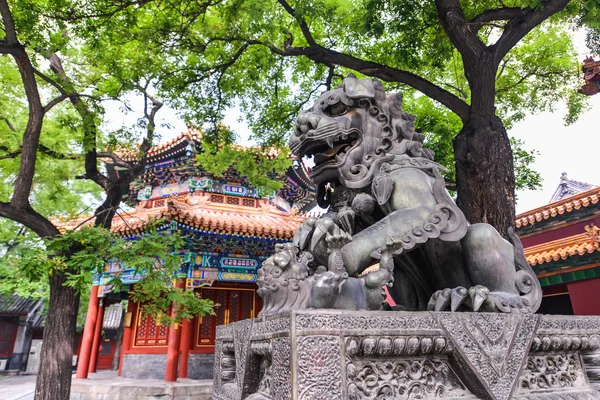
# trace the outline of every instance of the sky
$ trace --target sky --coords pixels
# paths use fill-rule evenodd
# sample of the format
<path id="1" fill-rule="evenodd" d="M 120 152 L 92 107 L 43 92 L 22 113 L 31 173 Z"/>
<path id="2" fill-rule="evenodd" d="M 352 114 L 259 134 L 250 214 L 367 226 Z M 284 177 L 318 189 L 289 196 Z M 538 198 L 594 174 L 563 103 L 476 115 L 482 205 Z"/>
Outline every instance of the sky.
<path id="1" fill-rule="evenodd" d="M 591 109 L 581 116 L 577 122 L 570 126 L 564 126 L 563 118 L 566 113 L 565 108 L 561 107 L 554 113 L 546 112 L 530 116 L 518 123 L 509 131 L 509 135 L 522 139 L 526 142 L 525 148 L 538 150 L 538 154 L 532 168 L 540 173 L 543 179 L 542 186 L 538 191 L 518 191 L 516 209 L 518 214 L 541 206 L 549 202 L 560 181 L 561 173 L 565 171 L 570 179 L 595 185 L 600 185 L 600 170 L 596 170 L 596 160 L 600 160 L 600 95 L 591 96 Z"/>
<path id="2" fill-rule="evenodd" d="M 558 105 L 555 112 L 545 112 L 528 116 L 509 130 L 508 135 L 524 140 L 526 149 L 534 149 L 539 153 L 532 168 L 540 173 L 543 180 L 540 189 L 533 191 L 529 190 L 517 192 L 516 212 L 521 213 L 547 204 L 558 186 L 562 172 L 566 172 L 569 179 L 600 186 L 600 173 L 596 168 L 596 159 L 600 159 L 600 94 L 590 97 L 591 108 L 580 117 L 577 122 L 569 126 L 564 125 L 563 119 L 566 114 L 565 105 Z M 161 137 L 161 141 L 166 141 L 186 130 L 186 126 L 175 110 L 165 106 L 158 114 L 158 124 L 168 123 L 170 128 L 162 127 L 157 130 Z M 224 123 L 240 136 L 240 144 L 247 145 L 251 144 L 247 139 L 249 132 L 248 127 L 243 121 L 239 121 L 240 113 L 235 109 L 229 109 L 225 116 Z M 581 62 L 589 52 L 584 43 L 584 32 L 574 32 L 574 42 Z M 115 117 L 108 121 L 109 126 L 118 127 L 128 119 L 118 109 L 119 105 L 114 104 L 115 112 L 109 114 Z M 133 98 L 130 104 L 140 104 L 141 97 L 137 102 Z"/>
<path id="3" fill-rule="evenodd" d="M 524 140 L 526 149 L 534 149 L 539 153 L 531 169 L 539 172 L 543 180 L 541 188 L 535 191 L 517 191 L 516 212 L 521 213 L 544 205 L 548 203 L 560 183 L 561 173 L 566 172 L 569 179 L 600 186 L 600 174 L 595 169 L 595 163 L 600 147 L 600 120 L 600 94 L 590 97 L 590 109 L 580 117 L 577 122 L 569 126 L 564 125 L 563 119 L 567 112 L 564 104 L 558 106 L 555 112 L 545 112 L 527 116 L 524 120 L 516 124 L 508 131 L 509 135 Z M 573 33 L 573 42 L 578 53 L 580 64 L 589 53 L 589 49 L 585 46 L 585 32 L 581 30 Z"/>

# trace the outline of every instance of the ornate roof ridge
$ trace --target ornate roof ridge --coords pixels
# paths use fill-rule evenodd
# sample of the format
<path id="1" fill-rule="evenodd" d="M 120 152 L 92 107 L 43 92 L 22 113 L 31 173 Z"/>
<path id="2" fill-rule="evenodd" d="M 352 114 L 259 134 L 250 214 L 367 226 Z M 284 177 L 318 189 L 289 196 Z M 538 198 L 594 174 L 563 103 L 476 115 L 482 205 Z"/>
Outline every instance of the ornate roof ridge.
<path id="1" fill-rule="evenodd" d="M 202 130 L 195 130 L 189 129 L 186 131 L 182 132 L 173 138 L 163 143 L 152 146 L 148 153 L 149 159 L 155 158 L 157 156 L 172 149 L 182 142 L 187 140 L 188 142 L 192 141 L 199 144 L 202 136 Z M 139 145 L 137 142 L 135 146 L 118 148 L 113 152 L 124 160 L 128 161 L 132 160 L 136 157 L 139 150 Z M 273 147 L 269 147 L 268 149 L 265 149 L 265 155 L 269 158 L 274 158 L 279 154 L 279 150 Z M 245 146 L 237 144 L 231 145 L 236 149 L 244 150 L 253 148 L 257 149 L 261 149 L 260 146 Z"/>
<path id="2" fill-rule="evenodd" d="M 521 213 L 516 216 L 515 224 L 516 228 L 520 228 L 529 225 L 560 215 L 580 209 L 582 207 L 587 207 L 591 204 L 596 204 L 600 199 L 600 187 L 594 187 L 587 190 L 528 211 Z"/>
<path id="3" fill-rule="evenodd" d="M 549 203 L 557 201 L 584 191 L 596 187 L 596 185 L 593 185 L 586 182 L 582 182 L 571 179 L 569 179 L 567 173 L 563 172 L 561 175 L 560 182 L 551 198 Z"/>

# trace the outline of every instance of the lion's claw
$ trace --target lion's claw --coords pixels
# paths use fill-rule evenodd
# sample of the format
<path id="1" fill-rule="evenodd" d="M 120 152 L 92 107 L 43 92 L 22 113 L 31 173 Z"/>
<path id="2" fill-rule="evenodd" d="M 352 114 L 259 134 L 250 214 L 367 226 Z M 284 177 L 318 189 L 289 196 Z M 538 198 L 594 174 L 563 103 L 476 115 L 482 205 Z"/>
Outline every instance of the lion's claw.
<path id="1" fill-rule="evenodd" d="M 451 289 L 447 288 L 441 291 L 437 297 L 436 302 L 435 300 L 434 310 L 436 311 L 440 311 L 446 309 L 450 303 L 451 291 L 452 293 Z"/>
<path id="2" fill-rule="evenodd" d="M 474 311 L 489 312 L 493 311 L 510 312 L 531 312 L 528 299 L 524 297 L 500 292 L 490 292 L 488 288 L 479 284 L 468 289 L 459 286 L 453 289 L 448 288 L 436 291 L 431 297 L 426 308 L 431 311 Z"/>
<path id="3" fill-rule="evenodd" d="M 454 289 L 453 288 L 451 295 L 451 311 L 453 312 L 457 311 L 467 298 L 468 296 L 468 291 L 466 288 L 462 287 L 458 287 Z"/>
<path id="4" fill-rule="evenodd" d="M 478 311 L 484 303 L 488 297 L 489 293 L 489 289 L 480 285 L 479 285 L 469 288 L 468 292 L 471 300 L 471 307 L 473 311 Z"/>

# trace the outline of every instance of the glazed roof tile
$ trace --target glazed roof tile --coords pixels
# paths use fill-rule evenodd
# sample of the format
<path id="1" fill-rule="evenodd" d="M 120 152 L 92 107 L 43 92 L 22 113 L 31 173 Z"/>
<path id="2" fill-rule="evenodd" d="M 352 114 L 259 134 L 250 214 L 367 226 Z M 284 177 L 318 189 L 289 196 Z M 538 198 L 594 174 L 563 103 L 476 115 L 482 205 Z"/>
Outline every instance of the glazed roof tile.
<path id="1" fill-rule="evenodd" d="M 9 296 L 0 296 L 0 315 L 9 315 L 13 316 L 22 315 L 27 315 L 33 311 L 39 308 L 42 304 L 42 300 L 37 300 L 25 298 L 20 296 L 16 294 L 13 294 Z"/>
<path id="2" fill-rule="evenodd" d="M 596 187 L 577 194 L 554 202 L 532 210 L 517 215 L 515 225 L 517 229 L 523 227 L 551 218 L 583 208 L 587 207 L 593 204 L 597 204 L 600 199 L 600 187 Z"/>
<path id="3" fill-rule="evenodd" d="M 39 310 L 35 313 L 32 319 L 32 325 L 31 325 L 33 329 L 41 329 L 45 326 L 46 318 L 45 307 L 42 305 Z"/>
<path id="4" fill-rule="evenodd" d="M 103 322 L 103 329 L 108 329 L 115 330 L 120 327 L 123 314 L 123 307 L 120 303 L 116 303 L 109 306 L 109 307 L 105 308 Z"/>
<path id="5" fill-rule="evenodd" d="M 586 232 L 557 240 L 529 247 L 524 250 L 527 261 L 532 266 L 566 259 L 573 256 L 580 256 L 586 254 L 590 254 L 600 250 L 600 246 L 599 242 L 600 236 L 599 234 L 600 230 L 592 224 L 585 227 Z"/>
<path id="6" fill-rule="evenodd" d="M 115 330 L 120 327 L 123 313 L 123 306 L 119 303 L 117 303 L 105 308 L 102 328 L 106 330 L 110 329 Z M 33 317 L 31 325 L 33 329 L 43 329 L 45 325 L 46 319 L 46 315 L 43 305 L 36 312 Z M 81 329 L 83 327 L 78 325 L 78 329 Z"/>
<path id="7" fill-rule="evenodd" d="M 219 203 L 210 202 L 211 195 L 196 191 L 193 196 L 188 194 L 154 201 L 154 206 L 161 200 L 164 205 L 151 208 L 144 208 L 147 202 L 142 202 L 133 212 L 121 212 L 113 218 L 111 230 L 116 233 L 125 235 L 134 233 L 142 230 L 150 223 L 163 218 L 183 222 L 202 230 L 218 233 L 223 233 L 283 239 L 291 239 L 298 227 L 307 218 L 306 214 L 283 212 L 264 199 L 256 199 L 260 207 L 243 207 Z M 61 222 L 57 222 L 64 231 L 74 229 L 80 225 L 91 224 L 91 220 L 84 223 L 86 216 Z"/>

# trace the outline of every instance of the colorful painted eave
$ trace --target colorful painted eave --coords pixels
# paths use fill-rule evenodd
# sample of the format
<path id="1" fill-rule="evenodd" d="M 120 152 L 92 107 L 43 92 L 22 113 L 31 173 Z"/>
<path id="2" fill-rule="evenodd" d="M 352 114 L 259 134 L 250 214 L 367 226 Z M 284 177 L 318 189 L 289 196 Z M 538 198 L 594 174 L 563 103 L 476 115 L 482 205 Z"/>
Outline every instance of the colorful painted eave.
<path id="1" fill-rule="evenodd" d="M 520 214 L 516 216 L 515 226 L 517 229 L 533 225 L 536 223 L 546 220 L 568 213 L 597 204 L 600 200 L 600 188 L 596 187 L 591 189 L 566 198 Z"/>
<path id="2" fill-rule="evenodd" d="M 299 213 L 286 213 L 281 211 L 264 199 L 260 200 L 259 207 L 253 208 L 241 207 L 209 202 L 210 196 L 196 192 L 194 196 L 189 195 L 169 198 L 164 200 L 161 206 L 146 208 L 147 203 L 143 202 L 132 212 L 120 212 L 113 220 L 111 231 L 124 236 L 142 233 L 149 224 L 161 219 L 176 221 L 204 232 L 239 235 L 240 236 L 290 240 L 301 223 L 306 220 L 307 215 Z M 64 231 L 76 228 L 85 218 L 57 222 Z"/>

